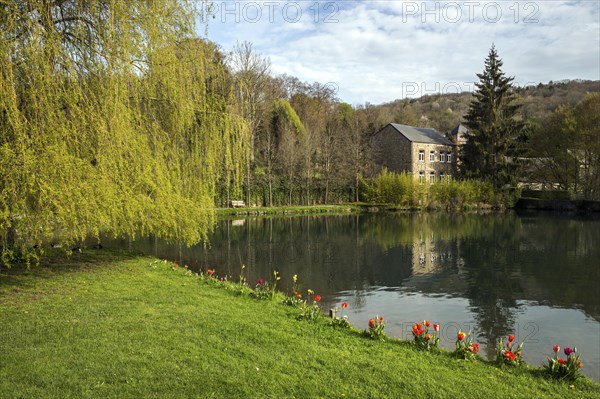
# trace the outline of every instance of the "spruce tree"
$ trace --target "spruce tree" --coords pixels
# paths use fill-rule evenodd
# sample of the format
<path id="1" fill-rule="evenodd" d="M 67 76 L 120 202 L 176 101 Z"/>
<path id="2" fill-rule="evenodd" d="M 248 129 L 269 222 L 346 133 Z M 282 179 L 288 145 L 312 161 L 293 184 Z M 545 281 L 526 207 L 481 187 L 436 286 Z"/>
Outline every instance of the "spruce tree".
<path id="1" fill-rule="evenodd" d="M 517 177 L 517 164 L 513 158 L 517 155 L 519 138 L 524 127 L 523 122 L 519 120 L 518 113 L 520 105 L 516 104 L 514 88 L 512 84 L 514 77 L 506 77 L 501 68 L 503 64 L 493 44 L 485 63 L 485 68 L 482 74 L 476 74 L 480 80 L 476 85 L 477 89 L 465 119 L 465 125 L 469 130 L 466 136 L 467 142 L 461 147 L 461 173 L 463 177 L 483 180 L 491 182 L 497 188 L 515 184 Z"/>

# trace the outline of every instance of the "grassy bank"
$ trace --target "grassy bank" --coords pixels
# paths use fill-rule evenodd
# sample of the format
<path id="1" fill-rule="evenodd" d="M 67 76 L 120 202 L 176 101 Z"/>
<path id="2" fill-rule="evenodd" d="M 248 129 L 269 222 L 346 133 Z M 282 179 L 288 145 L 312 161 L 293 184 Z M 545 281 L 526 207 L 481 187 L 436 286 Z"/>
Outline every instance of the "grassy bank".
<path id="1" fill-rule="evenodd" d="M 253 208 L 249 207 L 243 208 L 217 208 L 216 212 L 218 216 L 240 216 L 263 215 L 303 214 L 317 214 L 321 213 L 338 214 L 353 212 L 360 212 L 367 211 L 368 207 L 363 204 L 340 204 L 338 205 L 323 205 L 301 206 L 285 206 L 263 207 L 257 207 Z"/>
<path id="2" fill-rule="evenodd" d="M 472 362 L 454 359 L 447 353 L 425 353 L 416 350 L 407 342 L 390 339 L 384 342 L 370 340 L 354 329 L 337 329 L 329 326 L 325 318 L 315 323 L 297 320 L 298 309 L 280 304 L 278 300 L 258 300 L 223 287 L 220 283 L 197 277 L 184 269 L 151 259 L 105 252 L 75 254 L 67 263 L 63 260 L 29 270 L 3 270 L 0 275 L 0 398 L 112 398 L 171 398 L 190 397 L 213 398 L 446 398 L 493 397 L 504 398 L 574 397 L 600 398 L 600 385 L 587 379 L 576 382 L 575 386 L 543 378 L 539 370 L 501 369 L 481 360 Z"/>

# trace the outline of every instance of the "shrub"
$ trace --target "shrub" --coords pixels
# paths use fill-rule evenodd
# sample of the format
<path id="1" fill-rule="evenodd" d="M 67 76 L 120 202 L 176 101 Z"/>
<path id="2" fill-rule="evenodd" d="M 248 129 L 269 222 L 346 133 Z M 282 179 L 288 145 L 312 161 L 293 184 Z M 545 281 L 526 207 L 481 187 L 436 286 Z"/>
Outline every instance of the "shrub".
<path id="1" fill-rule="evenodd" d="M 495 191 L 491 183 L 474 180 L 457 180 L 438 182 L 432 184 L 426 183 L 421 183 L 411 174 L 404 172 L 398 174 L 384 169 L 378 176 L 363 184 L 364 197 L 367 202 L 374 203 L 381 203 L 405 206 L 429 206 L 434 205 L 449 208 L 461 208 L 465 206 L 475 206 L 482 203 L 492 205 L 496 203 L 499 197 Z"/>

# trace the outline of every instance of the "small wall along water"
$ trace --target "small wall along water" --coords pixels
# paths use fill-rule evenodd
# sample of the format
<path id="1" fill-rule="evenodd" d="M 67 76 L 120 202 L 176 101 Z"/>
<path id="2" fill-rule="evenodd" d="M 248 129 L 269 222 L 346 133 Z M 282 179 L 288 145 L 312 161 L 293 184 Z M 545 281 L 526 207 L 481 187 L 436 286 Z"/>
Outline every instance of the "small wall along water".
<path id="1" fill-rule="evenodd" d="M 583 373 L 600 382 L 600 261 L 600 219 L 548 213 L 537 213 L 524 216 L 508 212 L 487 214 L 395 213 L 325 216 L 258 217 L 233 220 L 220 220 L 208 244 L 187 248 L 163 243 L 150 238 L 131 243 L 132 247 L 162 258 L 172 260 L 196 270 L 216 269 L 217 275 L 238 278 L 243 263 L 250 286 L 262 279 L 269 280 L 276 269 L 282 277 L 277 286 L 289 293 L 293 275 L 297 274 L 304 293 L 309 287 L 322 296 L 322 309 L 326 311 L 346 300 L 350 306 L 345 312 L 354 326 L 366 328 L 368 319 L 378 314 L 386 318 L 386 334 L 412 340 L 411 327 L 414 322 L 426 319 L 442 324 L 442 346 L 452 350 L 458 329 L 471 330 L 481 347 L 480 355 L 492 359 L 495 355 L 495 345 L 499 338 L 513 332 L 518 342 L 524 341 L 523 357 L 527 363 L 539 367 L 552 352 L 552 346 L 576 347 L 583 356 Z M 130 247 L 128 241 L 106 243 Z"/>

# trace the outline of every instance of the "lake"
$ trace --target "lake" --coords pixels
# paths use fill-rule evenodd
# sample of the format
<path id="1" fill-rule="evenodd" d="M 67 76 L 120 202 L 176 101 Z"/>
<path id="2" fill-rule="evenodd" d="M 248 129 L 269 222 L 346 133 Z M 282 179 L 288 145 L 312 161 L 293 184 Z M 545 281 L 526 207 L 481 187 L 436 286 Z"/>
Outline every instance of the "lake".
<path id="1" fill-rule="evenodd" d="M 531 365 L 540 366 L 552 352 L 552 346 L 577 347 L 583 358 L 585 374 L 600 381 L 600 218 L 542 213 L 522 215 L 509 212 L 481 214 L 412 213 L 392 213 L 333 216 L 256 217 L 233 220 L 220 220 L 208 244 L 187 248 L 162 243 L 153 239 L 135 241 L 131 246 L 162 258 L 173 260 L 197 270 L 216 269 L 216 274 L 237 280 L 242 266 L 251 286 L 260 279 L 271 280 L 275 270 L 283 277 L 277 286 L 289 291 L 295 273 L 305 293 L 309 287 L 321 296 L 324 312 L 346 300 L 350 307 L 345 311 L 352 325 L 365 329 L 369 319 L 381 314 L 386 320 L 385 332 L 391 336 L 412 339 L 411 328 L 414 322 L 426 319 L 441 324 L 441 346 L 453 349 L 457 330 L 472 331 L 474 341 L 481 345 L 480 355 L 493 359 L 498 338 L 514 333 L 518 342 L 524 341 L 523 358 Z"/>

